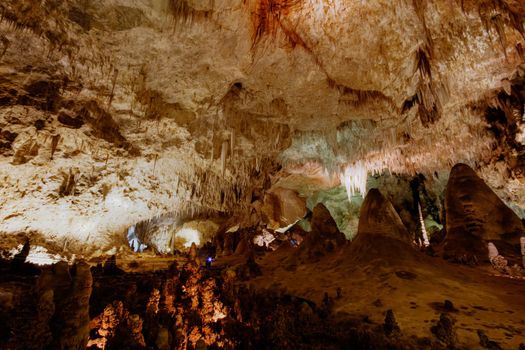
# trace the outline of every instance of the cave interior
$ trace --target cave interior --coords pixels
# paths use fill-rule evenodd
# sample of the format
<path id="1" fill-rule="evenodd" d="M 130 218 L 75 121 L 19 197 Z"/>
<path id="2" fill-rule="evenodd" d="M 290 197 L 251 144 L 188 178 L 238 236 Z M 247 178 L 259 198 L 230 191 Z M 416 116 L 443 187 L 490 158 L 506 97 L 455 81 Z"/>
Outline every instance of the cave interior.
<path id="1" fill-rule="evenodd" d="M 1 0 L 0 5 L 0 350 L 119 349 L 177 350 L 206 349 L 525 349 L 525 1 L 519 0 Z"/>

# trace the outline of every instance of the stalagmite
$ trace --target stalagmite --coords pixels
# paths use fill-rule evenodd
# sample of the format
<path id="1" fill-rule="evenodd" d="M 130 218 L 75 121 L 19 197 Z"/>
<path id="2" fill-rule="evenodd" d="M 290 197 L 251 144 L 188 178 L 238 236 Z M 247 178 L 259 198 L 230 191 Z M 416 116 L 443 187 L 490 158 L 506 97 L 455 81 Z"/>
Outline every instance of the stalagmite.
<path id="1" fill-rule="evenodd" d="M 233 162 L 234 153 L 235 147 L 235 130 L 231 130 L 230 137 L 230 161 Z"/>
<path id="2" fill-rule="evenodd" d="M 358 232 L 356 239 L 362 236 L 369 236 L 369 235 L 390 237 L 404 242 L 408 244 L 412 243 L 413 239 L 389 200 L 388 201 L 378 189 L 371 189 L 367 194 L 360 210 Z"/>
<path id="3" fill-rule="evenodd" d="M 418 212 L 421 229 L 423 238 L 423 245 L 426 247 L 428 247 L 430 243 L 428 237 L 428 235 L 426 229 L 421 207 L 420 203 L 418 203 Z"/>
<path id="4" fill-rule="evenodd" d="M 473 169 L 464 164 L 457 164 L 452 168 L 447 185 L 445 199 L 446 221 L 446 237 L 444 245 L 444 252 L 446 257 L 454 261 L 458 259 L 462 261 L 467 259 L 471 265 L 478 260 L 487 256 L 487 243 L 491 242 L 498 245 L 502 255 L 510 257 L 516 253 L 510 247 L 518 245 L 525 230 L 520 219 L 493 191 L 476 173 Z"/>
<path id="5" fill-rule="evenodd" d="M 488 257 L 491 262 L 495 257 L 496 257 L 500 254 L 499 253 L 495 245 L 491 242 L 489 242 L 488 245 Z"/>
<path id="6" fill-rule="evenodd" d="M 228 148 L 228 143 L 227 141 L 223 141 L 221 149 L 221 154 L 220 158 L 221 164 L 221 174 L 224 174 L 226 167 L 226 159 Z"/>
<path id="7" fill-rule="evenodd" d="M 520 237 L 521 254 L 522 256 L 522 265 L 524 269 L 525 267 L 525 237 L 521 236 L 523 237 Z"/>

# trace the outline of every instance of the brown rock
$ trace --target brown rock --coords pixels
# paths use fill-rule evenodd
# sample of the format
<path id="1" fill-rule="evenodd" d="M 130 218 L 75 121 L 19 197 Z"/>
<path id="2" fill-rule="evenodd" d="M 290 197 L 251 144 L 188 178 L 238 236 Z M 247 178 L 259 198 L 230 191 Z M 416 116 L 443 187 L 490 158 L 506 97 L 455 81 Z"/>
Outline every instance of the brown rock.
<path id="1" fill-rule="evenodd" d="M 294 262 L 296 257 L 300 260 L 309 260 L 317 258 L 325 254 L 333 251 L 338 246 L 344 245 L 346 243 L 346 239 L 343 233 L 339 231 L 335 221 L 326 207 L 320 202 L 313 210 L 311 222 L 311 232 L 305 233 L 305 237 L 297 252 L 292 260 Z"/>
<path id="2" fill-rule="evenodd" d="M 300 197 L 294 190 L 278 187 L 273 189 L 265 195 L 264 202 L 262 208 L 262 213 L 270 228 L 275 229 L 287 226 L 292 224 L 304 217 L 306 213 L 306 204 L 305 199 Z"/>
<path id="3" fill-rule="evenodd" d="M 249 254 L 250 251 L 251 253 L 251 247 L 249 237 L 247 234 L 244 234 L 237 245 L 235 252 L 236 255 L 240 255 Z"/>
<path id="4" fill-rule="evenodd" d="M 358 236 L 372 234 L 386 236 L 408 243 L 412 242 L 413 238 L 404 225 L 391 203 L 376 189 L 371 189 L 368 193 L 362 205 L 360 212 L 360 218 L 358 228 Z"/>
<path id="5" fill-rule="evenodd" d="M 397 271 L 396 276 L 402 279 L 413 280 L 417 278 L 416 274 L 410 271 L 410 266 L 421 264 L 424 256 L 418 250 L 414 249 L 412 237 L 402 223 L 397 213 L 390 202 L 376 189 L 371 189 L 368 193 L 361 207 L 358 228 L 358 234 L 350 244 L 345 254 L 345 261 L 351 261 L 352 265 L 370 264 L 370 261 L 374 261 L 374 266 L 398 266 L 404 270 Z"/>
<path id="6" fill-rule="evenodd" d="M 314 208 L 312 214 L 311 224 L 311 228 L 312 232 L 319 233 L 322 237 L 330 239 L 335 239 L 339 243 L 344 242 L 345 238 L 344 234 L 340 232 L 335 221 L 326 207 L 322 203 L 318 203 Z"/>
<path id="7" fill-rule="evenodd" d="M 82 127 L 84 125 L 84 121 L 81 117 L 75 118 L 64 112 L 62 112 L 58 115 L 57 119 L 60 123 L 66 126 L 74 129 L 78 129 Z"/>
<path id="8" fill-rule="evenodd" d="M 444 256 L 453 260 L 469 262 L 487 258 L 487 242 L 493 242 L 503 256 L 507 257 L 517 255 L 520 236 L 525 235 L 525 230 L 521 221 L 515 213 L 509 208 L 502 201 L 468 165 L 458 164 L 452 168 L 446 191 L 445 205 L 446 213 L 446 236 L 443 247 Z"/>

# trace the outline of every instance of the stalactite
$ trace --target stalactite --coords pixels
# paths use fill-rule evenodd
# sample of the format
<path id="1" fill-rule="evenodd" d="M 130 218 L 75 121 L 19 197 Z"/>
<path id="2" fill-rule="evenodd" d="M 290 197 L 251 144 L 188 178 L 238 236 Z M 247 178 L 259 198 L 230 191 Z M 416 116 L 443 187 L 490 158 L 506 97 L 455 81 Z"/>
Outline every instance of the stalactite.
<path id="1" fill-rule="evenodd" d="M 59 135 L 54 135 L 52 136 L 51 145 L 51 157 L 49 158 L 53 159 L 53 157 L 59 142 L 61 138 L 61 136 Z"/>
<path id="2" fill-rule="evenodd" d="M 232 130 L 230 134 L 230 159 L 232 160 L 234 155 L 235 143 L 235 130 Z"/>
<path id="3" fill-rule="evenodd" d="M 192 4 L 186 0 L 169 0 L 168 5 L 169 12 L 170 12 L 175 20 L 175 26 L 182 25 L 188 25 L 192 23 L 197 20 L 206 20 L 212 17 L 213 9 L 213 0 L 211 3 L 211 10 L 198 10 L 192 7 Z"/>
<path id="4" fill-rule="evenodd" d="M 311 148 L 317 144 L 329 144 L 324 140 L 325 134 L 308 132 L 297 134 L 293 139 L 291 148 L 282 153 L 281 161 L 285 167 L 303 164 L 309 161 L 319 162 L 330 173 L 339 171 L 341 182 L 345 187 L 350 198 L 355 192 L 366 191 L 366 179 L 369 174 L 380 173 L 387 171 L 398 174 L 433 173 L 435 169 L 447 167 L 458 162 L 465 162 L 472 164 L 489 152 L 490 148 L 486 144 L 492 144 L 485 129 L 480 123 L 481 116 L 477 116 L 470 111 L 466 111 L 457 119 L 461 120 L 459 127 L 453 129 L 454 133 L 436 134 L 434 130 L 420 127 L 415 128 L 410 126 L 415 122 L 408 120 L 401 125 L 392 126 L 387 123 L 377 125 L 370 121 L 355 121 L 346 123 L 339 127 L 337 133 L 337 147 Z M 445 128 L 448 122 L 446 119 L 438 121 L 437 128 Z M 408 139 L 405 130 L 411 130 Z M 468 130 L 465 134 L 464 128 Z"/>
<path id="5" fill-rule="evenodd" d="M 223 141 L 221 149 L 221 154 L 220 159 L 221 163 L 221 173 L 224 174 L 226 167 L 226 160 L 228 149 L 228 143 L 227 141 Z"/>
<path id="6" fill-rule="evenodd" d="M 115 68 L 112 80 L 112 84 L 111 91 L 108 102 L 108 106 L 110 106 L 113 100 L 115 91 L 116 84 L 119 72 L 117 68 L 116 70 Z"/>

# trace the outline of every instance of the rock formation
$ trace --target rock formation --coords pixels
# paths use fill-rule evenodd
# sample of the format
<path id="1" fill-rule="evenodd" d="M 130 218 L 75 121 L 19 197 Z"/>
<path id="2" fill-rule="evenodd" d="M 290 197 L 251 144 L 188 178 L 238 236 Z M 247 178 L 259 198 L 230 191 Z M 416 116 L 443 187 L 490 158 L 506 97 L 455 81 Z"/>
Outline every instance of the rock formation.
<path id="1" fill-rule="evenodd" d="M 525 268 L 525 237 L 520 237 L 521 254 L 522 256 L 522 267 Z"/>
<path id="2" fill-rule="evenodd" d="M 265 217 L 268 222 L 270 228 L 275 229 L 288 226 L 303 218 L 306 214 L 306 206 L 305 199 L 299 197 L 295 191 L 279 187 L 270 189 L 272 190 L 266 194 L 262 210 Z"/>
<path id="3" fill-rule="evenodd" d="M 328 253 L 332 253 L 337 249 L 341 247 L 346 243 L 346 239 L 343 233 L 340 232 L 335 222 L 327 208 L 322 203 L 318 203 L 313 210 L 311 220 L 311 231 L 304 234 L 304 239 L 299 248 L 292 256 L 291 260 L 294 261 L 297 259 L 302 261 L 316 259 Z"/>
<path id="4" fill-rule="evenodd" d="M 19 286 L 16 301 L 11 310 L 5 309 L 1 315 L 6 318 L 5 311 L 9 317 L 5 325 L 9 331 L 0 342 L 0 347 L 8 349 L 84 349 L 87 345 L 89 334 L 89 310 L 92 287 L 92 278 L 89 266 L 81 262 L 70 267 L 64 263 L 45 268 L 41 272 L 33 268 L 25 272 L 18 271 L 16 275 L 9 273 L 5 273 L 0 289 L 4 289 L 10 280 L 18 280 Z M 39 275 L 35 278 L 33 274 L 36 270 Z"/>
<path id="5" fill-rule="evenodd" d="M 421 173 L 428 179 L 458 162 L 480 167 L 492 187 L 496 185 L 504 200 L 522 209 L 523 141 L 523 95 L 524 79 L 523 4 L 508 0 L 460 1 L 436 0 L 432 5 L 420 2 L 388 3 L 384 1 L 276 4 L 261 0 L 216 3 L 163 0 L 148 2 L 129 0 L 106 2 L 98 0 L 33 3 L 29 0 L 5 0 L 0 7 L 0 176 L 5 186 L 0 189 L 2 216 L 0 231 L 11 233 L 28 229 L 99 249 L 125 228 L 167 212 L 180 219 L 224 214 L 245 217 L 265 200 L 275 211 L 266 213 L 272 226 L 289 225 L 304 213 L 300 197 L 327 186 L 343 185 L 350 197 L 357 192 L 365 193 L 368 175 L 388 173 L 411 177 Z M 291 181 L 267 190 L 284 177 Z"/>
<path id="6" fill-rule="evenodd" d="M 505 205 L 502 201 L 468 165 L 458 164 L 452 168 L 446 191 L 445 203 L 446 217 L 446 237 L 443 248 L 445 257 L 460 262 L 473 263 L 477 261 L 486 260 L 487 254 L 487 244 L 492 241 L 504 257 L 518 259 L 517 250 L 520 237 L 525 233 L 525 229 L 521 221 L 513 211 Z"/>
<path id="7" fill-rule="evenodd" d="M 378 264 L 387 266 L 391 265 L 406 269 L 401 266 L 413 266 L 421 263 L 422 255 L 415 249 L 412 236 L 404 226 L 399 216 L 389 201 L 376 189 L 372 189 L 367 193 L 360 212 L 358 233 L 345 251 L 345 257 L 354 264 L 361 266 L 366 266 L 370 261 L 374 261 Z M 402 271 L 401 274 L 409 280 L 412 276 L 411 272 Z M 407 272 L 407 276 L 403 275 Z"/>
<path id="8" fill-rule="evenodd" d="M 360 217 L 358 229 L 358 236 L 375 235 L 393 238 L 407 243 L 411 243 L 414 237 L 407 230 L 391 203 L 376 189 L 372 189 L 368 191 L 360 211 Z"/>
<path id="9" fill-rule="evenodd" d="M 376 348 L 516 347 L 525 330 L 519 317 L 525 310 L 522 266 L 525 262 L 525 77 L 525 0 L 221 0 L 0 0 L 0 303 L 0 348 L 72 349 L 89 348 L 229 349 Z M 453 300 L 457 308 L 442 307 L 443 300 Z"/>

